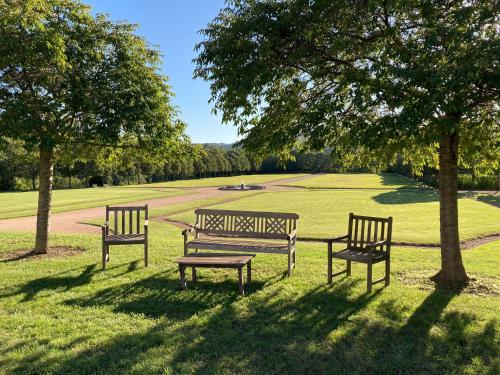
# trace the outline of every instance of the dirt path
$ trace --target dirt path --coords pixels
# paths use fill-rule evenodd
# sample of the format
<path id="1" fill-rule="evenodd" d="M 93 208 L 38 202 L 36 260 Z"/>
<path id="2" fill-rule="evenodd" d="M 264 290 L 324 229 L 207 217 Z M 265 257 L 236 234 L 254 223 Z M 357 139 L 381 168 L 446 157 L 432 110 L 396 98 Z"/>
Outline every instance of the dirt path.
<path id="1" fill-rule="evenodd" d="M 86 224 L 83 222 L 102 217 L 104 222 L 104 207 L 96 207 L 85 209 L 55 213 L 51 214 L 51 227 L 50 229 L 52 233 L 73 233 L 96 234 L 100 233 L 100 228 L 94 225 Z M 219 190 L 217 187 L 203 187 L 201 188 L 186 188 L 185 190 L 193 193 L 184 195 L 130 202 L 125 203 L 128 205 L 142 205 L 147 203 L 150 208 L 162 207 L 185 202 L 216 197 L 226 195 L 235 194 L 235 192 Z M 0 231 L 34 231 L 36 227 L 36 216 L 24 217 L 0 220 Z M 278 186 L 283 183 L 305 179 L 314 176 L 312 175 L 299 176 L 301 177 L 286 178 L 270 182 L 259 184 L 266 186 L 266 191 L 271 191 L 287 189 L 290 187 Z"/>

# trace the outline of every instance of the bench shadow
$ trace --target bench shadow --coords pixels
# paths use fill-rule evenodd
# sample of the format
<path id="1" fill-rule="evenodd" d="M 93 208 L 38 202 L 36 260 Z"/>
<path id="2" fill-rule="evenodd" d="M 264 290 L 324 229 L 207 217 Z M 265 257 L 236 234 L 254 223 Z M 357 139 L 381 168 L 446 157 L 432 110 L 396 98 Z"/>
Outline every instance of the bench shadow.
<path id="1" fill-rule="evenodd" d="M 221 304 L 231 304 L 239 297 L 237 281 L 228 279 L 221 282 L 212 282 L 204 278 L 199 278 L 196 285 L 188 281 L 188 290 L 181 290 L 176 270 L 166 273 L 162 272 L 137 281 L 103 289 L 93 295 L 66 300 L 65 304 L 72 306 L 85 307 L 114 306 L 113 313 L 141 314 L 149 318 L 165 318 L 176 321 L 187 319 L 193 315 Z M 250 295 L 258 291 L 269 281 L 257 281 L 253 280 L 250 285 L 245 285 L 245 294 Z"/>

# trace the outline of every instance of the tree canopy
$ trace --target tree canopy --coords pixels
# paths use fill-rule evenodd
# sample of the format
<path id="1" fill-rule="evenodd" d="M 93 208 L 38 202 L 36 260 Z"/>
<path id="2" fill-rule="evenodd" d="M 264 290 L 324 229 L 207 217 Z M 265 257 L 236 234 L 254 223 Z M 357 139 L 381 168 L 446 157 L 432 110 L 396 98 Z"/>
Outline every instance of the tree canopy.
<path id="1" fill-rule="evenodd" d="M 428 143 L 440 140 L 441 131 L 451 131 L 459 125 L 457 118 L 471 126 L 487 118 L 496 119 L 488 124 L 498 127 L 498 109 L 494 104 L 499 94 L 500 76 L 498 65 L 500 50 L 498 35 L 498 2 L 472 1 L 327 1 L 317 0 L 265 1 L 250 0 L 231 2 L 202 32 L 206 37 L 198 46 L 196 75 L 210 81 L 216 110 L 221 110 L 225 121 L 236 123 L 244 137 L 243 144 L 252 149 L 286 151 L 299 139 L 314 147 L 345 141 L 352 144 L 379 148 L 387 142 Z"/>
<path id="2" fill-rule="evenodd" d="M 400 151 L 411 157 L 411 150 L 438 146 L 440 175 L 442 268 L 436 278 L 448 284 L 460 284 L 467 280 L 461 257 L 458 232 L 457 181 L 459 152 L 468 147 L 467 140 L 484 134 L 498 144 L 500 76 L 498 67 L 500 53 L 499 2 L 450 0 L 445 1 L 391 0 L 346 1 L 342 0 L 239 0 L 230 2 L 202 32 L 205 38 L 197 47 L 195 76 L 210 81 L 216 111 L 222 111 L 223 121 L 236 123 L 243 138 L 241 144 L 255 152 L 274 152 L 288 155 L 297 142 L 311 148 L 321 148 L 328 145 L 345 150 L 360 148 L 378 152 L 381 158 Z M 459 139 L 464 128 L 467 138 Z M 416 154 L 421 161 L 423 151 Z"/>
<path id="3" fill-rule="evenodd" d="M 165 76 L 160 73 L 161 54 L 135 33 L 135 26 L 124 22 L 113 23 L 104 15 L 91 16 L 90 7 L 77 0 L 0 0 L 0 135 L 24 142 L 25 146 L 40 151 L 40 178 L 36 252 L 46 252 L 48 245 L 48 227 L 55 155 L 60 150 L 74 145 L 147 147 L 150 151 L 172 148 L 182 138 L 184 124 L 178 120 L 175 108 L 169 103 L 172 93 Z"/>

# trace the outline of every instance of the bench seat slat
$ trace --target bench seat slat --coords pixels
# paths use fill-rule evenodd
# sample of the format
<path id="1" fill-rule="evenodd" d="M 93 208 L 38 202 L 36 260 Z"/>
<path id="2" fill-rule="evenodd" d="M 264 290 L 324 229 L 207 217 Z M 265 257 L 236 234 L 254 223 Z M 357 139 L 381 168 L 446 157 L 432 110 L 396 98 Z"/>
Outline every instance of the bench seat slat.
<path id="1" fill-rule="evenodd" d="M 341 251 L 332 253 L 332 257 L 345 260 L 349 260 L 364 263 L 368 263 L 368 253 L 363 251 L 346 249 Z M 385 260 L 387 256 L 387 252 L 377 251 L 372 251 L 372 261 L 373 263 Z"/>
<path id="2" fill-rule="evenodd" d="M 192 249 L 219 250 L 231 250 L 236 251 L 265 253 L 286 254 L 288 253 L 288 243 L 259 242 L 255 242 L 242 239 L 220 238 L 213 238 L 203 237 L 201 238 L 192 240 L 186 243 L 187 248 Z"/>
<path id="3" fill-rule="evenodd" d="M 110 235 L 106 235 L 104 240 L 106 244 L 143 244 L 145 241 L 145 235 L 143 234 L 123 234 L 125 235 L 119 234 L 116 235 L 114 234 Z"/>

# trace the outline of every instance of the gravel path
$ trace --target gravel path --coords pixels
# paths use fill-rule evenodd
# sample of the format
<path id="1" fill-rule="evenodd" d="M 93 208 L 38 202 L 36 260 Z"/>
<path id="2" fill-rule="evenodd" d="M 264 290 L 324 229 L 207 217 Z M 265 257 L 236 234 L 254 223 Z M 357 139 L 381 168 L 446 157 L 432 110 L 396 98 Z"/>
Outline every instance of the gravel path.
<path id="1" fill-rule="evenodd" d="M 85 224 L 84 222 L 102 217 L 104 222 L 104 207 L 96 207 L 85 209 L 55 213 L 51 214 L 51 233 L 72 233 L 99 234 L 101 229 L 94 225 Z M 216 187 L 204 187 L 200 188 L 187 188 L 184 190 L 192 192 L 189 194 L 170 197 L 152 199 L 145 201 L 137 201 L 125 203 L 122 205 L 142 205 L 147 203 L 150 208 L 162 207 L 184 202 L 210 198 L 231 194 L 238 194 L 234 192 L 220 190 Z M 0 231 L 35 231 L 36 225 L 36 216 L 24 217 L 0 220 Z M 271 191 L 289 189 L 289 187 L 279 186 L 281 184 L 300 180 L 314 176 L 312 175 L 307 175 L 298 177 L 286 178 L 261 184 L 267 187 L 265 191 Z"/>

